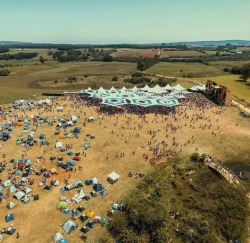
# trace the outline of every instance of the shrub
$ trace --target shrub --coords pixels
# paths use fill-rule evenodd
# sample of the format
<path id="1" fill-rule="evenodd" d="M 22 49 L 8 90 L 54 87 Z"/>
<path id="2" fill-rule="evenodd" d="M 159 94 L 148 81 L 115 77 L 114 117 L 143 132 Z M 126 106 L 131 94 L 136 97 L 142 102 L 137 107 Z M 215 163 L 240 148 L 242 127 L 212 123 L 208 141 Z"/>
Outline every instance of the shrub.
<path id="1" fill-rule="evenodd" d="M 7 69 L 3 69 L 1 70 L 0 71 L 0 76 L 8 76 L 10 73 L 11 72 Z"/>
<path id="2" fill-rule="evenodd" d="M 112 81 L 118 81 L 118 77 L 116 76 L 115 75 L 112 79 Z"/>
<path id="3" fill-rule="evenodd" d="M 190 158 L 191 161 L 194 162 L 198 162 L 200 158 L 200 157 L 199 153 L 193 153 Z"/>

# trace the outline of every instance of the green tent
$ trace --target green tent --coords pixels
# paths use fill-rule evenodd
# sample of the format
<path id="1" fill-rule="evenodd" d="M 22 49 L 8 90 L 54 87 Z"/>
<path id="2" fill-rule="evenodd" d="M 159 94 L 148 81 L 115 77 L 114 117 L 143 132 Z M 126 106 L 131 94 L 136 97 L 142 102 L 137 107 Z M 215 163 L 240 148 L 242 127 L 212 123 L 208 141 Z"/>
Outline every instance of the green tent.
<path id="1" fill-rule="evenodd" d="M 59 209 L 66 209 L 67 207 L 67 203 L 65 201 L 61 201 L 57 203 L 56 208 Z"/>
<path id="2" fill-rule="evenodd" d="M 83 150 L 87 150 L 89 147 L 88 143 L 87 145 L 86 143 L 83 147 Z"/>
<path id="3" fill-rule="evenodd" d="M 101 218 L 100 223 L 102 225 L 104 225 L 106 221 L 106 218 Z"/>

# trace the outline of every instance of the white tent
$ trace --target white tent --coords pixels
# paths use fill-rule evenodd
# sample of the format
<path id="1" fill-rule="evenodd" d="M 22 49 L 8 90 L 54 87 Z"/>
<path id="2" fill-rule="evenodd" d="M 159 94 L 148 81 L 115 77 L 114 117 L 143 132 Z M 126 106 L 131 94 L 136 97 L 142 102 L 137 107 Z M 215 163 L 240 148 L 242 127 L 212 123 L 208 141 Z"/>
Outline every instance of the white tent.
<path id="1" fill-rule="evenodd" d="M 65 239 L 60 232 L 57 232 L 56 234 L 52 236 L 52 238 L 54 242 L 55 243 L 61 242 L 60 241 Z"/>
<path id="2" fill-rule="evenodd" d="M 116 89 L 112 86 L 110 89 L 110 91 L 116 91 Z"/>
<path id="3" fill-rule="evenodd" d="M 12 196 L 18 200 L 22 199 L 25 195 L 26 194 L 22 191 L 19 191 L 17 192 Z"/>
<path id="4" fill-rule="evenodd" d="M 131 90 L 134 92 L 136 92 L 138 90 L 137 86 L 134 86 Z"/>
<path id="5" fill-rule="evenodd" d="M 112 184 L 116 182 L 116 180 L 117 182 L 120 176 L 115 172 L 113 172 L 109 174 L 107 180 L 108 181 Z"/>
<path id="6" fill-rule="evenodd" d="M 8 187 L 12 185 L 12 184 L 10 180 L 6 180 L 5 182 L 4 180 L 3 187 Z"/>
<path id="7" fill-rule="evenodd" d="M 98 93 L 106 93 L 106 90 L 101 87 L 98 89 Z"/>
<path id="8" fill-rule="evenodd" d="M 17 189 L 16 188 L 13 184 L 12 187 L 11 185 L 8 189 L 8 192 L 11 193 L 16 192 Z"/>
<path id="9" fill-rule="evenodd" d="M 87 87 L 89 88 L 85 91 L 92 91 L 91 87 Z"/>
<path id="10" fill-rule="evenodd" d="M 56 142 L 55 147 L 58 148 L 62 148 L 63 147 L 62 142 Z"/>
<path id="11" fill-rule="evenodd" d="M 150 92 L 162 93 L 163 91 L 161 87 L 157 84 L 156 86 L 150 89 Z"/>
<path id="12" fill-rule="evenodd" d="M 182 91 L 187 90 L 179 84 L 177 84 L 174 88 L 175 91 Z"/>
<path id="13" fill-rule="evenodd" d="M 151 88 L 147 85 L 145 85 L 142 89 L 142 90 L 147 91 L 151 90 Z"/>
<path id="14" fill-rule="evenodd" d="M 28 187 L 27 187 L 22 191 L 26 194 L 27 194 L 33 191 L 32 190 L 32 189 Z"/>
<path id="15" fill-rule="evenodd" d="M 78 227 L 78 225 L 71 219 L 70 219 L 67 221 L 63 224 L 62 223 L 62 228 L 63 228 L 65 232 L 69 234 L 70 233 Z"/>
<path id="16" fill-rule="evenodd" d="M 16 206 L 15 203 L 11 202 L 10 202 L 8 203 L 7 203 L 6 207 L 9 209 L 11 209 L 15 207 Z"/>
<path id="17" fill-rule="evenodd" d="M 127 90 L 127 89 L 124 85 L 121 89 L 121 92 L 123 92 Z"/>
<path id="18" fill-rule="evenodd" d="M 168 84 L 165 86 L 161 88 L 164 90 L 171 90 L 175 88 L 173 87 Z"/>

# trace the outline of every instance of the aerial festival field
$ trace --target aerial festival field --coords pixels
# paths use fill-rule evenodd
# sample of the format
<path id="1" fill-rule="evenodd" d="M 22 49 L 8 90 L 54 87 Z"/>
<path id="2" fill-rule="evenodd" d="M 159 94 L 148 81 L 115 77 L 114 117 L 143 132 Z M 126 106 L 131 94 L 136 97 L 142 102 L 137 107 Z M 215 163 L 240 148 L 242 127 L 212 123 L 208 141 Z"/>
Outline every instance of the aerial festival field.
<path id="1" fill-rule="evenodd" d="M 236 109 L 229 107 L 220 107 L 211 102 L 201 92 L 190 92 L 179 85 L 162 87 L 157 85 L 153 88 L 146 86 L 141 89 L 136 88 L 108 89 L 100 88 L 96 90 L 89 88 L 60 97 L 36 97 L 36 99 L 18 100 L 12 104 L 1 106 L 1 165 L 1 197 L 0 207 L 1 215 L 0 228 L 10 233 L 4 235 L 4 242 L 51 242 L 63 238 L 71 242 L 81 242 L 81 238 L 93 242 L 113 242 L 109 227 L 115 215 L 119 215 L 124 206 L 124 196 L 146 180 L 152 172 L 163 165 L 167 172 L 173 171 L 173 158 L 181 158 L 189 180 L 196 179 L 198 168 L 188 158 L 194 153 L 209 155 L 223 163 L 231 165 L 239 158 L 243 161 L 250 160 L 249 143 L 250 136 L 249 121 L 240 116 Z M 203 165 L 203 169 L 212 179 L 214 174 Z M 196 89 L 204 90 L 204 86 L 200 85 Z M 166 173 L 167 178 L 172 178 L 172 174 Z M 216 175 L 214 180 L 220 180 Z M 176 232 L 171 234 L 174 238 Z"/>

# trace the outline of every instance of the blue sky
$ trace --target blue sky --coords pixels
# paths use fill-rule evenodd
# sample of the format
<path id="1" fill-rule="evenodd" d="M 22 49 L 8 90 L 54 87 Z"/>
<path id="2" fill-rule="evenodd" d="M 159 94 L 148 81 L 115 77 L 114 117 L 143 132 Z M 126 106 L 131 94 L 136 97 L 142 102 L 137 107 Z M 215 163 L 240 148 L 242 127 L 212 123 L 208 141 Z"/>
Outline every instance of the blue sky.
<path id="1" fill-rule="evenodd" d="M 250 40 L 250 0 L 0 0 L 0 40 L 11 40 L 56 43 L 141 43 L 204 40 L 217 40 L 240 39 Z"/>

